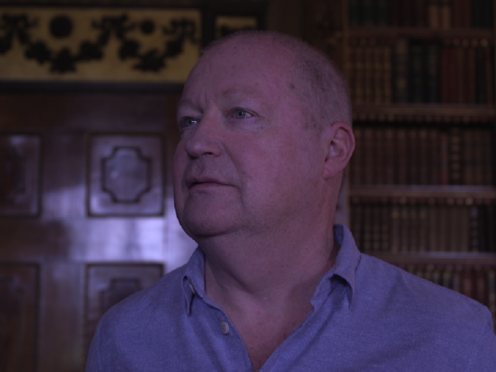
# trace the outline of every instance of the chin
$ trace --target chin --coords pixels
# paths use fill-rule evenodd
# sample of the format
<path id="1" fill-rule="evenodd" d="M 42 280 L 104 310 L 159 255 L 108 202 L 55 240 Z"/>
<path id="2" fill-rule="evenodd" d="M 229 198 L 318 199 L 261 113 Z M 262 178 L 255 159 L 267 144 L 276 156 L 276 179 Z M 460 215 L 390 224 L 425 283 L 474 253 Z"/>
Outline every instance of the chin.
<path id="1" fill-rule="evenodd" d="M 218 218 L 218 217 L 206 214 L 202 216 L 197 215 L 193 216 L 184 215 L 180 220 L 180 223 L 184 230 L 193 240 L 197 241 L 203 239 L 227 234 L 234 230 L 233 220 L 231 219 Z"/>

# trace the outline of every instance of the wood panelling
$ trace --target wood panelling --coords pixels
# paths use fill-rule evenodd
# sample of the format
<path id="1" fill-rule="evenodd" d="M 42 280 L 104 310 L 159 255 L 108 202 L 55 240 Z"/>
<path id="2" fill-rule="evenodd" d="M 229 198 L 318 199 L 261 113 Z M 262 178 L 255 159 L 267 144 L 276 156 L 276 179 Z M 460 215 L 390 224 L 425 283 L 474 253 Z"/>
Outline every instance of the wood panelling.
<path id="1" fill-rule="evenodd" d="M 14 156 L 11 144 L 7 155 L 15 159 L 18 154 L 38 165 L 38 213 L 34 215 L 3 216 L 0 220 L 0 277 L 4 277 L 4 264 L 24 267 L 24 262 L 33 262 L 37 268 L 34 285 L 38 297 L 29 297 L 29 308 L 37 310 L 28 332 L 29 338 L 19 344 L 16 331 L 18 318 L 12 315 L 8 322 L 13 325 L 0 334 L 0 342 L 9 339 L 8 353 L 2 353 L 0 371 L 74 372 L 83 370 L 87 347 L 99 317 L 111 305 L 129 294 L 154 282 L 162 275 L 163 266 L 171 270 L 184 263 L 196 246 L 181 230 L 174 213 L 171 180 L 172 155 L 179 136 L 174 116 L 178 95 L 158 93 L 139 94 L 135 93 L 26 93 L 0 94 L 0 137 L 6 139 L 36 139 L 27 148 L 33 149 L 31 153 L 21 149 Z M 0 292 L 1 322 L 7 322 L 5 314 L 18 314 L 7 309 L 19 309 L 12 294 L 28 280 L 17 281 L 16 287 L 2 278 Z M 89 214 L 88 199 L 92 194 L 90 178 L 96 174 L 96 191 L 107 195 L 107 205 L 97 213 Z M 17 364 L 18 347 L 22 344 L 22 367 Z M 115 204 L 126 207 L 116 211 Z"/>
<path id="2" fill-rule="evenodd" d="M 38 213 L 39 207 L 39 192 L 40 188 L 39 165 L 41 142 L 40 136 L 30 135 L 0 135 L 0 216 L 34 216 Z"/>
<path id="3" fill-rule="evenodd" d="M 36 364 L 36 347 L 38 302 L 38 266 L 34 264 L 0 264 L 0 371 L 33 371 Z"/>

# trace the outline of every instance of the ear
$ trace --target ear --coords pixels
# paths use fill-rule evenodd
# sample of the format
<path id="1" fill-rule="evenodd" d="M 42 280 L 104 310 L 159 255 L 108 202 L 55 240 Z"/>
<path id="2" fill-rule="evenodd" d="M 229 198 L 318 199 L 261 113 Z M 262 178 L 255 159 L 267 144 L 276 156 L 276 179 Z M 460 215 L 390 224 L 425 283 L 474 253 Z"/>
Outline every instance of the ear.
<path id="1" fill-rule="evenodd" d="M 343 170 L 344 170 L 350 159 L 355 147 L 355 140 L 351 126 L 349 124 L 342 122 L 336 122 L 324 129 L 323 137 L 326 141 L 326 150 L 327 152 L 324 167 L 324 173 L 323 175 L 324 179 L 329 179 L 334 177 Z"/>

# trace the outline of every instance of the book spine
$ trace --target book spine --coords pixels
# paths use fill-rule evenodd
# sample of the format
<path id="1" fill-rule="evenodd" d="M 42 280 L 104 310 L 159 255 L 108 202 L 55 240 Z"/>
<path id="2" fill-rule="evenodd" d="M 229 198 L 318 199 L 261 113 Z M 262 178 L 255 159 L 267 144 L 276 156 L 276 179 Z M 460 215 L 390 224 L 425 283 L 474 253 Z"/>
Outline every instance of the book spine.
<path id="1" fill-rule="evenodd" d="M 366 26 L 372 26 L 376 24 L 374 4 L 374 0 L 362 0 L 363 18 L 363 25 Z"/>
<path id="2" fill-rule="evenodd" d="M 484 171 L 484 185 L 493 185 L 494 181 L 494 175 L 493 177 L 494 167 L 494 161 L 493 163 L 494 156 L 493 149 L 494 145 L 493 140 L 493 136 L 491 131 L 487 131 L 485 136 L 483 138 L 483 142 L 482 146 L 483 150 L 484 166 L 483 165 Z"/>
<path id="3" fill-rule="evenodd" d="M 483 1 L 479 0 L 472 0 L 472 11 L 471 15 L 472 17 L 472 21 L 471 23 L 473 28 L 483 28 L 484 18 L 482 6 Z"/>
<path id="4" fill-rule="evenodd" d="M 485 48 L 481 46 L 477 46 L 475 53 L 475 67 L 476 93 L 476 100 L 475 100 L 477 104 L 487 104 L 487 92 L 486 85 L 488 84 L 486 74 L 486 63 Z"/>
<path id="5" fill-rule="evenodd" d="M 470 251 L 476 252 L 480 251 L 479 230 L 480 232 L 479 225 L 479 210 L 477 206 L 473 205 L 470 209 L 470 224 L 469 229 L 470 233 L 470 248 L 469 246 Z"/>
<path id="6" fill-rule="evenodd" d="M 418 173 L 419 175 L 418 184 L 425 185 L 429 184 L 429 167 L 432 160 L 429 156 L 429 145 L 428 130 L 425 128 L 421 128 L 418 133 L 418 146 L 419 152 L 417 157 L 418 159 L 419 169 Z"/>
<path id="7" fill-rule="evenodd" d="M 450 127 L 449 142 L 449 172 L 450 184 L 455 185 L 461 185 L 461 175 L 462 171 L 461 166 L 461 132 L 459 127 Z"/>
<path id="8" fill-rule="evenodd" d="M 493 55 L 494 51 L 494 47 L 490 46 L 486 40 L 482 40 L 481 44 L 484 48 L 485 59 L 486 65 L 484 70 L 486 77 L 486 92 L 487 100 L 485 103 L 490 105 L 494 104 L 495 100 L 494 87 L 494 59 Z"/>
<path id="9" fill-rule="evenodd" d="M 353 64 L 355 68 L 355 74 L 354 79 L 355 83 L 355 87 L 354 91 L 355 95 L 355 104 L 360 104 L 365 103 L 365 55 L 363 45 L 367 41 L 364 39 L 360 39 L 359 44 L 354 50 L 354 55 L 355 59 Z"/>
<path id="10" fill-rule="evenodd" d="M 374 138 L 374 129 L 369 127 L 363 129 L 363 148 L 364 152 L 363 156 L 364 164 L 363 168 L 364 180 L 364 184 L 371 185 L 375 183 L 374 154 L 377 146 L 375 144 L 373 140 Z"/>
<path id="11" fill-rule="evenodd" d="M 391 62 L 392 55 L 391 51 L 392 49 L 390 45 L 387 45 L 382 48 L 383 55 L 382 60 L 384 65 L 384 69 L 383 82 L 380 83 L 384 88 L 384 103 L 391 103 L 393 94 L 392 93 L 392 87 L 393 89 L 392 83 L 393 79 L 392 78 L 393 73 L 392 64 L 392 60 Z"/>
<path id="12" fill-rule="evenodd" d="M 440 144 L 440 168 L 439 185 L 449 185 L 449 136 L 447 132 L 442 132 L 439 134 Z"/>
<path id="13" fill-rule="evenodd" d="M 462 27 L 465 28 L 471 28 L 472 26 L 472 0 L 469 1 L 465 0 L 461 1 L 462 7 L 462 14 L 463 18 L 462 19 L 463 23 Z"/>
<path id="14" fill-rule="evenodd" d="M 372 87 L 373 93 L 372 100 L 373 98 L 373 103 L 378 104 L 385 103 L 385 95 L 384 93 L 385 87 L 383 83 L 384 79 L 384 65 L 382 47 L 381 45 L 377 45 L 373 50 L 373 80 Z"/>
<path id="15" fill-rule="evenodd" d="M 399 39 L 396 43 L 394 50 L 394 79 L 393 77 L 394 84 L 394 88 L 393 92 L 394 98 L 394 102 L 403 103 L 408 102 L 408 70 L 409 52 L 408 39 Z"/>
<path id="16" fill-rule="evenodd" d="M 429 185 L 437 185 L 442 184 L 441 177 L 441 167 L 442 145 L 440 136 L 440 132 L 435 128 L 431 128 L 428 130 L 429 142 L 429 158 L 431 159 L 430 166 Z"/>
<path id="17" fill-rule="evenodd" d="M 424 102 L 424 74 L 425 70 L 424 65 L 425 55 L 423 45 L 419 44 L 413 44 L 410 48 L 410 66 L 409 70 L 410 74 L 410 81 L 409 85 L 410 89 L 410 97 L 409 101 L 413 103 L 420 103 Z"/>
<path id="18" fill-rule="evenodd" d="M 463 22 L 463 2 L 469 2 L 466 0 L 453 0 L 452 5 L 453 3 L 452 12 L 452 24 L 453 28 L 462 28 L 464 27 Z"/>
<path id="19" fill-rule="evenodd" d="M 384 158 L 385 180 L 385 184 L 395 184 L 395 160 L 397 157 L 394 150 L 395 138 L 395 130 L 389 127 L 385 129 L 385 134 L 384 132 L 385 140 L 383 148 L 385 159 Z"/>
<path id="20" fill-rule="evenodd" d="M 381 229 L 381 251 L 390 251 L 391 247 L 390 248 L 391 236 L 390 232 L 391 226 L 391 217 L 390 206 L 382 203 L 381 210 L 381 222 L 382 220 Z"/>
<path id="21" fill-rule="evenodd" d="M 418 232 L 419 230 L 418 239 L 418 251 L 423 252 L 427 251 L 428 243 L 429 232 L 428 215 L 428 208 L 425 206 L 420 206 L 418 212 Z"/>
<path id="22" fill-rule="evenodd" d="M 476 91 L 477 89 L 476 84 L 477 80 L 476 73 L 476 42 L 470 43 L 467 39 L 465 50 L 465 64 L 466 70 L 465 74 L 467 78 L 467 91 L 466 96 L 465 103 L 473 104 L 476 103 Z"/>
<path id="23" fill-rule="evenodd" d="M 367 103 L 373 103 L 374 99 L 374 90 L 375 68 L 375 45 L 376 41 L 373 39 L 368 40 L 368 44 L 365 49 L 365 64 L 364 68 L 365 76 L 364 75 L 365 85 L 364 83 L 365 94 L 364 101 Z"/>
<path id="24" fill-rule="evenodd" d="M 385 150 L 384 146 L 377 146 L 374 153 L 375 157 L 373 161 L 375 165 L 375 176 L 374 183 L 380 185 L 385 184 L 385 171 L 386 165 L 384 161 L 384 156 Z M 381 128 L 377 127 L 374 132 L 374 143 L 379 144 L 384 144 L 385 142 L 384 135 L 385 137 L 385 131 Z"/>
<path id="25" fill-rule="evenodd" d="M 375 252 L 379 252 L 381 249 L 381 210 L 380 205 L 373 205 L 372 208 L 372 222 L 371 220 L 372 226 L 372 250 Z"/>
<path id="26" fill-rule="evenodd" d="M 446 288 L 451 289 L 453 288 L 452 279 L 453 270 L 453 266 L 451 265 L 446 265 L 443 270 L 442 272 L 441 285 Z"/>
<path id="27" fill-rule="evenodd" d="M 390 20 L 390 16 L 389 11 L 390 13 L 389 1 L 387 0 L 376 0 L 376 14 L 377 25 L 380 26 L 387 26 L 391 24 Z"/>
<path id="28" fill-rule="evenodd" d="M 470 221 L 470 208 L 466 206 L 459 207 L 459 219 L 458 223 L 459 229 L 458 227 L 459 235 L 459 243 L 460 247 L 459 250 L 465 252 L 469 251 L 470 243 L 469 233 Z"/>
<path id="29" fill-rule="evenodd" d="M 409 252 L 409 247 L 410 240 L 409 233 L 411 232 L 409 220 L 409 209 L 407 205 L 401 205 L 400 208 L 400 247 L 399 247 L 401 252 Z"/>
<path id="30" fill-rule="evenodd" d="M 474 185 L 484 185 L 484 181 L 485 177 L 484 172 L 485 155 L 483 143 L 484 143 L 484 137 L 486 134 L 483 130 L 479 129 L 475 129 L 474 132 L 475 145 L 474 148 Z"/>
<path id="31" fill-rule="evenodd" d="M 396 172 L 397 178 L 395 183 L 397 184 L 404 185 L 408 183 L 408 172 L 409 162 L 406 128 L 399 128 L 396 132 L 396 150 L 397 148 L 396 159 L 397 161 L 395 165 Z"/>
<path id="32" fill-rule="evenodd" d="M 463 185 L 470 185 L 474 184 L 474 155 L 475 149 L 474 138 L 474 134 L 473 130 L 469 129 L 470 130 L 464 130 L 464 133 L 462 137 L 462 142 L 463 164 Z"/>
<path id="33" fill-rule="evenodd" d="M 426 91 L 427 99 L 426 98 L 427 103 L 435 103 L 439 102 L 439 82 L 440 78 L 439 73 L 439 46 L 435 44 L 428 44 L 426 51 L 426 63 L 427 93 Z"/>
<path id="34" fill-rule="evenodd" d="M 451 29 L 452 25 L 452 7 L 453 5 L 451 0 L 440 0 L 439 9 L 439 14 L 440 18 L 439 25 L 441 29 Z"/>
<path id="35" fill-rule="evenodd" d="M 399 251 L 400 243 L 400 207 L 397 205 L 393 205 L 391 208 L 391 241 L 390 245 L 391 249 L 391 253 L 395 253 Z"/>
<path id="36" fill-rule="evenodd" d="M 428 26 L 432 28 L 436 29 L 440 28 L 440 4 L 439 0 L 429 0 L 428 3 Z"/>
<path id="37" fill-rule="evenodd" d="M 351 27 L 354 27 L 362 25 L 362 21 L 360 16 L 361 6 L 361 1 L 359 0 L 349 0 L 348 4 L 349 10 L 348 12 L 349 16 L 349 23 Z"/>
<path id="38" fill-rule="evenodd" d="M 414 22 L 414 26 L 417 27 L 425 27 L 427 23 L 426 20 L 427 16 L 426 7 L 426 0 L 418 0 L 413 2 L 413 6 Z"/>

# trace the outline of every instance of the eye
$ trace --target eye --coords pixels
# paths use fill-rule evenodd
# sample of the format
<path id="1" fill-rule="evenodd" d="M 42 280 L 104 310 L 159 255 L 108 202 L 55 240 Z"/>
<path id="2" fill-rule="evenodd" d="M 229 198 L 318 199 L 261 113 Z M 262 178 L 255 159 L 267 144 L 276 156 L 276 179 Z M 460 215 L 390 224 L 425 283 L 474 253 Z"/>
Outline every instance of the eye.
<path id="1" fill-rule="evenodd" d="M 236 119 L 245 119 L 252 116 L 253 115 L 244 110 L 240 109 L 235 109 L 233 112 L 233 117 Z"/>
<path id="2" fill-rule="evenodd" d="M 182 130 L 197 124 L 199 123 L 199 120 L 189 117 L 184 117 L 179 120 L 179 128 Z"/>

